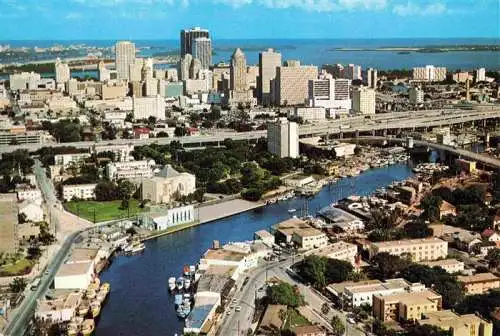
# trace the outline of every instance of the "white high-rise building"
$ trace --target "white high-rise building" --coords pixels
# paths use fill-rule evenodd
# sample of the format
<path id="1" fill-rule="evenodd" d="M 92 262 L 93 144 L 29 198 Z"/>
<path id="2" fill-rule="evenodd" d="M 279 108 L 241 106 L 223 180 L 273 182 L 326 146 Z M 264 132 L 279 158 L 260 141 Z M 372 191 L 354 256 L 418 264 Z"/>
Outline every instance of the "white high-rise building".
<path id="1" fill-rule="evenodd" d="M 378 73 L 377 69 L 369 68 L 367 71 L 367 86 L 370 88 L 377 89 Z"/>
<path id="2" fill-rule="evenodd" d="M 98 67 L 98 72 L 99 80 L 100 82 L 104 82 L 110 80 L 111 76 L 111 74 L 110 70 L 107 69 L 104 62 L 102 61 L 100 61 Z"/>
<path id="3" fill-rule="evenodd" d="M 274 122 L 268 124 L 267 133 L 268 151 L 282 158 L 286 157 L 297 158 L 299 155 L 299 148 L 298 125 L 294 122 L 290 122 L 285 118 L 281 118 Z"/>
<path id="4" fill-rule="evenodd" d="M 165 110 L 166 106 L 165 99 L 158 95 L 155 97 L 133 97 L 133 109 L 134 119 L 147 119 L 151 116 L 155 117 L 159 120 L 165 120 Z"/>
<path id="5" fill-rule="evenodd" d="M 202 69 L 208 69 L 212 64 L 212 42 L 210 38 L 204 37 L 200 37 L 193 40 L 193 54 L 194 58 L 199 59 L 201 63 Z"/>
<path id="6" fill-rule="evenodd" d="M 55 64 L 55 71 L 56 83 L 61 84 L 68 82 L 71 77 L 70 69 L 68 64 L 66 63 L 61 62 L 60 58 L 57 58 Z"/>
<path id="7" fill-rule="evenodd" d="M 376 102 L 375 91 L 372 89 L 364 87 L 360 87 L 353 90 L 352 108 L 354 112 L 364 114 L 375 114 L 375 104 Z"/>
<path id="8" fill-rule="evenodd" d="M 324 74 L 318 79 L 309 81 L 309 106 L 314 107 L 321 107 L 331 109 L 350 109 L 352 104 L 349 94 L 351 81 L 347 79 L 333 79 L 330 74 Z"/>
<path id="9" fill-rule="evenodd" d="M 409 89 L 409 97 L 410 103 L 415 104 L 422 104 L 424 101 L 424 92 L 421 88 L 417 87 L 413 87 Z"/>
<path id="10" fill-rule="evenodd" d="M 268 49 L 267 51 L 264 51 L 259 54 L 259 67 L 258 90 L 258 97 L 262 105 L 269 105 L 273 100 L 271 94 L 272 93 L 271 82 L 276 78 L 277 67 L 280 67 L 282 62 L 282 58 L 280 53 L 276 52 L 272 49 Z"/>
<path id="11" fill-rule="evenodd" d="M 131 82 L 140 82 L 142 79 L 142 70 L 144 65 L 143 61 L 144 60 L 140 58 L 136 58 L 133 63 L 129 64 L 129 75 L 128 80 Z"/>
<path id="12" fill-rule="evenodd" d="M 447 69 L 444 67 L 436 67 L 432 65 L 427 65 L 424 67 L 417 67 L 413 68 L 413 79 L 419 81 L 428 81 L 432 82 L 437 81 L 443 81 L 446 79 Z"/>
<path id="13" fill-rule="evenodd" d="M 117 80 L 130 80 L 130 76 L 129 69 L 130 66 L 135 63 L 135 59 L 136 51 L 135 44 L 129 41 L 121 41 L 116 43 L 115 48 L 115 61 L 117 73 Z"/>
<path id="14" fill-rule="evenodd" d="M 486 69 L 484 68 L 480 68 L 476 70 L 476 82 L 486 81 Z"/>
<path id="15" fill-rule="evenodd" d="M 345 78 L 353 80 L 362 80 L 362 69 L 360 65 L 350 64 L 347 67 L 344 72 Z"/>

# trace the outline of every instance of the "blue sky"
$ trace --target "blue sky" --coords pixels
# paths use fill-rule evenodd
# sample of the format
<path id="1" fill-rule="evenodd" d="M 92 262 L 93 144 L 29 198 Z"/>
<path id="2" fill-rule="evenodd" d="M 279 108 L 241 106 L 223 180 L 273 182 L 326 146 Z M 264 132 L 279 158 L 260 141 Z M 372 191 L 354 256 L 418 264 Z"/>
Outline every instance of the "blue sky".
<path id="1" fill-rule="evenodd" d="M 0 17 L 2 24 L 0 40 L 25 39 L 42 39 L 46 40 L 65 39 L 178 39 L 179 30 L 185 27 L 200 26 L 210 29 L 214 39 L 234 38 L 349 38 L 440 37 L 500 37 L 500 19 L 499 14 L 500 0 L 0 0 Z"/>

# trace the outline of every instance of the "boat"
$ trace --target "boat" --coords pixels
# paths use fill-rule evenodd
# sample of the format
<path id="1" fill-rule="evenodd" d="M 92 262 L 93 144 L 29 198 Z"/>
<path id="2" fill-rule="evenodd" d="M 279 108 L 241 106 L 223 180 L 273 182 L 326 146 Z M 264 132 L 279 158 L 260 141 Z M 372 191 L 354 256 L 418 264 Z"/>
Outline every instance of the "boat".
<path id="1" fill-rule="evenodd" d="M 190 275 L 190 270 L 189 265 L 185 265 L 183 269 L 183 273 L 185 277 L 186 275 L 186 277 Z"/>
<path id="2" fill-rule="evenodd" d="M 190 271 L 191 275 L 194 275 L 196 271 L 196 267 L 194 265 L 190 265 Z"/>
<path id="3" fill-rule="evenodd" d="M 83 316 L 85 316 L 89 311 L 89 302 L 84 300 L 83 300 L 81 304 L 79 305 L 78 310 L 78 315 Z"/>
<path id="4" fill-rule="evenodd" d="M 110 290 L 110 284 L 108 283 L 103 283 L 101 287 L 100 286 L 100 291 L 103 291 L 107 293 L 105 294 L 108 294 Z"/>
<path id="5" fill-rule="evenodd" d="M 101 310 L 101 306 L 100 302 L 96 301 L 92 301 L 90 305 L 92 313 L 92 315 L 95 319 L 98 315 L 99 316 Z"/>
<path id="6" fill-rule="evenodd" d="M 297 211 L 297 210 L 293 208 L 288 210 L 289 213 L 293 213 Z"/>
<path id="7" fill-rule="evenodd" d="M 102 304 L 105 300 L 107 296 L 108 293 L 104 291 L 100 291 L 97 293 L 96 300 Z"/>
<path id="8" fill-rule="evenodd" d="M 184 294 L 182 304 L 180 304 L 177 308 L 177 315 L 182 318 L 186 318 L 189 314 L 191 310 L 191 298 L 189 294 Z"/>
<path id="9" fill-rule="evenodd" d="M 95 299 L 95 298 L 97 294 L 95 290 L 93 289 L 91 290 L 87 290 L 86 295 L 87 298 L 91 299 Z"/>
<path id="10" fill-rule="evenodd" d="M 79 331 L 79 325 L 76 323 L 72 322 L 68 324 L 67 329 L 67 335 L 70 336 L 74 336 L 78 335 Z"/>
<path id="11" fill-rule="evenodd" d="M 174 303 L 176 307 L 181 305 L 183 302 L 183 298 L 182 294 L 178 294 L 176 295 L 175 295 L 174 299 Z"/>
<path id="12" fill-rule="evenodd" d="M 168 284 L 170 292 L 171 291 L 175 290 L 176 286 L 176 281 L 175 277 L 170 277 L 168 280 Z"/>
<path id="13" fill-rule="evenodd" d="M 145 249 L 145 244 L 141 242 L 135 242 L 128 248 L 127 252 L 131 254 L 133 254 L 141 252 Z"/>
<path id="14" fill-rule="evenodd" d="M 94 331 L 95 327 L 95 323 L 93 319 L 87 319 L 83 322 L 81 331 L 83 335 L 84 336 L 90 336 Z"/>
<path id="15" fill-rule="evenodd" d="M 185 278 L 181 277 L 177 279 L 176 283 L 177 289 L 181 290 L 183 288 L 184 284 L 184 279 Z"/>
<path id="16" fill-rule="evenodd" d="M 184 282 L 184 289 L 187 289 L 185 290 L 189 289 L 189 288 L 191 285 L 191 279 L 187 278 L 186 278 Z"/>

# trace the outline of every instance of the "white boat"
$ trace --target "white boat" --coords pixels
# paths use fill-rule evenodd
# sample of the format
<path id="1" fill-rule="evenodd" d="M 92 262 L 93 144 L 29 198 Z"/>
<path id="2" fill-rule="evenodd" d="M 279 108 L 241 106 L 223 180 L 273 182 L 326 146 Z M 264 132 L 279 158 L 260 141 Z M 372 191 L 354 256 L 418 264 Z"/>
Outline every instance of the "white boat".
<path id="1" fill-rule="evenodd" d="M 175 277 L 170 277 L 168 280 L 168 282 L 169 290 L 173 291 L 176 287 L 176 281 Z"/>
<path id="2" fill-rule="evenodd" d="M 184 282 L 184 287 L 186 290 L 189 289 L 189 288 L 191 284 L 191 280 L 188 278 L 186 278 Z"/>
<path id="3" fill-rule="evenodd" d="M 184 284 L 184 279 L 185 278 L 181 277 L 177 279 L 176 284 L 177 287 L 180 291 L 183 288 Z"/>
<path id="4" fill-rule="evenodd" d="M 140 242 L 136 243 L 134 243 L 130 248 L 129 252 L 133 254 L 136 253 L 142 252 L 145 248 L 145 244 Z"/>
<path id="5" fill-rule="evenodd" d="M 289 213 L 293 213 L 297 211 L 296 209 L 289 209 L 288 211 Z"/>

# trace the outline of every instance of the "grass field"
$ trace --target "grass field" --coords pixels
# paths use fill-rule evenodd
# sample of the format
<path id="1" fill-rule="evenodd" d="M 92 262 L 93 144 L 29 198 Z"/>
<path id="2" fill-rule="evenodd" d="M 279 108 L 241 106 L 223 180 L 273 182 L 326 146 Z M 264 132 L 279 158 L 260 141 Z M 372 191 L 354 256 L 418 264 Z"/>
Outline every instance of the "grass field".
<path id="1" fill-rule="evenodd" d="M 78 201 L 65 203 L 64 206 L 66 210 L 80 217 L 88 220 L 94 223 L 94 211 L 95 213 L 95 221 L 96 223 L 135 216 L 137 214 L 148 210 L 147 208 L 141 209 L 137 200 L 133 199 L 130 202 L 130 209 L 120 209 L 121 201 L 119 200 L 106 202 L 88 201 Z"/>
<path id="2" fill-rule="evenodd" d="M 31 261 L 27 259 L 22 259 L 20 260 L 14 264 L 5 265 L 0 268 L 0 272 L 5 275 L 8 276 L 20 275 L 25 273 L 24 270 L 28 268 L 31 269 L 32 265 Z"/>
<path id="3" fill-rule="evenodd" d="M 296 310 L 290 307 L 287 311 L 287 319 L 285 325 L 283 329 L 288 330 L 293 330 L 293 328 L 300 326 L 310 325 L 311 323 L 303 316 Z"/>

